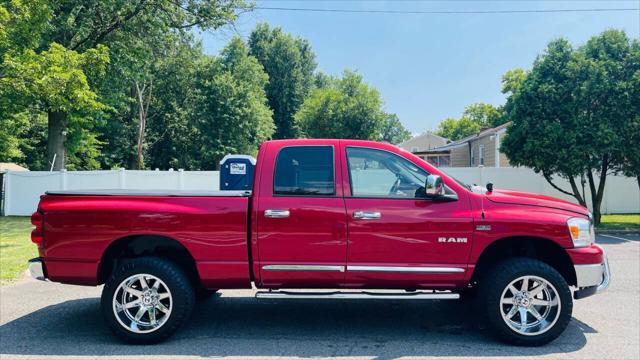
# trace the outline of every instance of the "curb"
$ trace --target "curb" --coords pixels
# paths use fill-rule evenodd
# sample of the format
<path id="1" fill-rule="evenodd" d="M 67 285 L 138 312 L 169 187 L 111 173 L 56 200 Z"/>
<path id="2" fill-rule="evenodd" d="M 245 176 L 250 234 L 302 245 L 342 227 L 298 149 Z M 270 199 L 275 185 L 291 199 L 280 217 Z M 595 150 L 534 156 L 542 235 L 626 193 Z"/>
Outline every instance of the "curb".
<path id="1" fill-rule="evenodd" d="M 611 235 L 618 234 L 640 234 L 640 228 L 638 229 L 633 229 L 607 230 L 600 230 L 596 229 L 596 235 L 602 235 L 613 234 Z"/>

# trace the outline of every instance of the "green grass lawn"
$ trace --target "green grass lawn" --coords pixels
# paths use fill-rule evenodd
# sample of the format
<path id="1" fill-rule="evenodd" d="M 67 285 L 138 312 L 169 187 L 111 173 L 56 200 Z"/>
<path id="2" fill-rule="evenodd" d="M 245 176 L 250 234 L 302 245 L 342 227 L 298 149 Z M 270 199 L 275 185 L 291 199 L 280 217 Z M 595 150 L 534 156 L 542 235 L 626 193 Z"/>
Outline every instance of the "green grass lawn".
<path id="1" fill-rule="evenodd" d="M 614 214 L 612 215 L 602 215 L 601 223 L 596 229 L 605 230 L 640 230 L 640 214 Z"/>
<path id="2" fill-rule="evenodd" d="M 31 242 L 30 235 L 33 226 L 31 225 L 29 217 L 4 217 L 0 216 L 0 284 L 5 284 L 13 281 L 22 276 L 27 267 L 27 261 L 32 258 L 37 257 L 37 246 Z"/>

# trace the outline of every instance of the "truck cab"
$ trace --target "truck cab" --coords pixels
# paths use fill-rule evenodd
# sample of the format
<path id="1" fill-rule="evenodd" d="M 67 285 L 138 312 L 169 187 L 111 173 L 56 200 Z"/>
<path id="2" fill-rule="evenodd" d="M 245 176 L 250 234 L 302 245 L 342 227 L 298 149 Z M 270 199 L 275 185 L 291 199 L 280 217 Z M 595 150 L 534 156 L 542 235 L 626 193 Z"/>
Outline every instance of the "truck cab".
<path id="1" fill-rule="evenodd" d="M 129 342 L 148 343 L 165 340 L 188 318 L 196 298 L 222 289 L 258 287 L 257 298 L 426 299 L 454 300 L 462 298 L 474 301 L 499 339 L 521 345 L 542 345 L 559 336 L 570 320 L 573 301 L 605 290 L 609 283 L 609 269 L 603 249 L 594 244 L 593 227 L 588 210 L 573 203 L 540 195 L 473 186 L 462 183 L 410 153 L 389 144 L 357 140 L 324 139 L 270 140 L 260 147 L 251 191 L 191 192 L 73 191 L 46 193 L 32 219 L 36 228 L 31 239 L 38 244 L 40 257 L 31 261 L 32 272 L 36 278 L 83 285 L 104 285 L 102 303 L 104 319 L 116 335 Z"/>

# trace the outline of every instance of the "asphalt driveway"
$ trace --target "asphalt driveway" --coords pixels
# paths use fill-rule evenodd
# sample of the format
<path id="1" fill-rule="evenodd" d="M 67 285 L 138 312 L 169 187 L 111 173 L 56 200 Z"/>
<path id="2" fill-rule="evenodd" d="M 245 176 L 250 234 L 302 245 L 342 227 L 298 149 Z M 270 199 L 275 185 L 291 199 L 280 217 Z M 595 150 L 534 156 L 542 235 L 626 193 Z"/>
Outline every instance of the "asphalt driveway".
<path id="1" fill-rule="evenodd" d="M 151 359 L 216 357 L 261 359 L 283 357 L 311 358 L 338 357 L 342 359 L 475 358 L 499 357 L 549 359 L 640 359 L 640 234 L 599 236 L 597 241 L 607 249 L 612 269 L 612 285 L 606 293 L 576 302 L 572 321 L 564 334 L 549 345 L 537 348 L 514 347 L 495 342 L 484 328 L 475 322 L 474 309 L 456 301 L 320 300 L 255 300 L 252 291 L 227 291 L 205 303 L 198 305 L 191 323 L 166 343 L 149 346 L 132 346 L 119 343 L 105 327 L 99 313 L 99 296 L 101 289 L 48 283 L 26 279 L 16 284 L 0 287 L 0 358 L 47 358 L 147 358 Z"/>

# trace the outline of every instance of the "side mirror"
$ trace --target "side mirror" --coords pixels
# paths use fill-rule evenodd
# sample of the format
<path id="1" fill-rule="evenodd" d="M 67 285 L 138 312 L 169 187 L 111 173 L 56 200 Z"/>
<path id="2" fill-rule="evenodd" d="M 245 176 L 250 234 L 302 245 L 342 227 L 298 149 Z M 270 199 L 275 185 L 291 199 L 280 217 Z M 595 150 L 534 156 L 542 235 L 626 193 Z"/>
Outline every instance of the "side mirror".
<path id="1" fill-rule="evenodd" d="M 425 188 L 425 194 L 427 198 L 436 198 L 441 197 L 445 195 L 445 187 L 443 181 L 439 175 L 428 175 L 426 179 Z"/>

